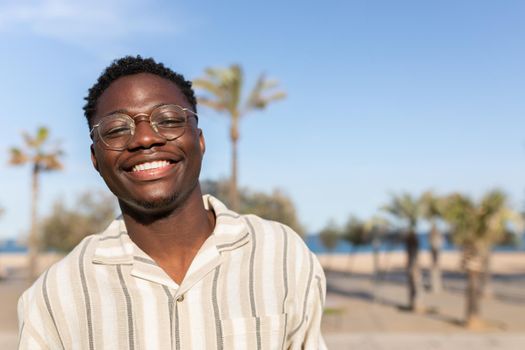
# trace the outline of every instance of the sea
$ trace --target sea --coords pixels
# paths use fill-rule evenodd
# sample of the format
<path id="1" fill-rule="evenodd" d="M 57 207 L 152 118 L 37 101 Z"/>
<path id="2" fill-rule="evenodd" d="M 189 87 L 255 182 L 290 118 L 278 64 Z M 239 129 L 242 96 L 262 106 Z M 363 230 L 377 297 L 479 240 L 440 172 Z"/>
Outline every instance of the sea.
<path id="1" fill-rule="evenodd" d="M 347 254 L 371 252 L 373 248 L 371 244 L 355 246 L 341 239 L 333 250 L 329 250 L 323 245 L 319 235 L 308 235 L 304 238 L 307 245 L 314 253 L 321 254 L 329 253 L 334 254 Z M 389 240 L 385 240 L 380 245 L 379 250 L 383 252 L 394 251 L 404 251 L 405 248 L 403 242 Z M 518 243 L 514 245 L 498 245 L 493 247 L 493 251 L 525 251 L 525 235 L 523 235 Z M 429 250 L 430 246 L 428 237 L 430 236 L 426 233 L 418 234 L 419 240 L 419 246 L 421 251 L 425 250 Z M 447 237 L 443 240 L 442 249 L 444 251 L 452 251 L 460 249 Z"/>
<path id="2" fill-rule="evenodd" d="M 371 252 L 373 248 L 370 244 L 355 246 L 341 239 L 333 250 L 329 250 L 323 245 L 319 235 L 312 234 L 314 235 L 307 235 L 303 238 L 309 249 L 318 254 L 330 253 L 335 254 L 347 254 Z M 26 253 L 28 247 L 12 239 L 5 240 L 0 241 L 0 253 Z M 525 234 L 517 245 L 498 245 L 493 248 L 494 251 L 525 251 Z M 400 251 L 404 250 L 404 246 L 402 242 L 388 241 L 383 241 L 380 246 L 380 251 L 386 252 L 389 251 Z M 428 234 L 418 234 L 420 243 L 420 250 L 428 250 L 429 248 Z M 459 250 L 449 239 L 444 239 L 442 250 L 447 251 Z"/>

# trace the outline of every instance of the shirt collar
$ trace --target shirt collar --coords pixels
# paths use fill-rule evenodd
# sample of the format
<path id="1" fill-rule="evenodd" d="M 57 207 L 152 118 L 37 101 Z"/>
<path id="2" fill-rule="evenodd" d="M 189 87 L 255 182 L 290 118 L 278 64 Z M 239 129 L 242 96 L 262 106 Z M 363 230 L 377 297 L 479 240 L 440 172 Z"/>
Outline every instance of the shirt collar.
<path id="1" fill-rule="evenodd" d="M 221 252 L 235 249 L 247 243 L 250 237 L 248 228 L 244 219 L 237 213 L 228 209 L 220 200 L 210 195 L 204 195 L 203 199 L 206 210 L 212 209 L 215 213 L 216 221 L 214 230 L 211 236 L 214 236 L 216 248 Z"/>
<path id="2" fill-rule="evenodd" d="M 153 262 L 153 260 L 145 253 L 132 241 L 128 235 L 123 218 L 119 216 L 99 235 L 92 261 L 93 263 L 114 265 L 119 264 L 132 264 L 148 259 Z M 216 250 L 220 253 L 238 248 L 247 243 L 250 239 L 248 228 L 242 216 L 235 212 L 230 210 L 218 199 L 210 195 L 204 195 L 203 200 L 206 210 L 213 209 L 216 219 L 214 230 L 204 245 L 209 246 L 214 246 Z"/>

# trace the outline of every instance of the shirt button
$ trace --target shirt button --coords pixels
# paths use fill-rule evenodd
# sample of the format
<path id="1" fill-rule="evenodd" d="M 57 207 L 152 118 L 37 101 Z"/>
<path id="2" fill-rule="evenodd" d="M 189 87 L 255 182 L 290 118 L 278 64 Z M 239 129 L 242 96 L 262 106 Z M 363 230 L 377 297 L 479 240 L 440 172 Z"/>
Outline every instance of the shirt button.
<path id="1" fill-rule="evenodd" d="M 177 298 L 177 302 L 182 302 L 184 299 L 184 295 L 182 295 Z"/>

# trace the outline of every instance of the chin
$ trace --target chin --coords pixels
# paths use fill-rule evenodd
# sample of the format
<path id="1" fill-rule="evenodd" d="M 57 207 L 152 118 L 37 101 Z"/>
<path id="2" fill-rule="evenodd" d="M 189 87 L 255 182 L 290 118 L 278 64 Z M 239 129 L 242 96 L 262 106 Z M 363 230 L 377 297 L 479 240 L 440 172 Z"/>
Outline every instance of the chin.
<path id="1" fill-rule="evenodd" d="M 153 215 L 160 215 L 162 216 L 171 213 L 184 203 L 190 196 L 193 191 L 175 191 L 171 193 L 160 193 L 156 196 L 148 196 L 148 198 L 137 198 L 127 205 L 130 207 L 135 208 L 135 211 L 141 212 Z"/>
<path id="2" fill-rule="evenodd" d="M 138 201 L 134 204 L 138 207 L 149 211 L 153 210 L 154 211 L 171 208 L 175 204 L 176 204 L 180 197 L 177 193 L 169 197 Z"/>
<path id="3" fill-rule="evenodd" d="M 142 217 L 143 215 L 162 216 L 168 215 L 184 204 L 196 189 L 198 189 L 198 181 L 189 186 L 185 186 L 185 190 L 177 190 L 174 188 L 157 188 L 154 190 L 150 189 L 147 193 L 129 193 L 124 197 L 120 197 L 119 200 L 122 211 L 128 211 Z"/>

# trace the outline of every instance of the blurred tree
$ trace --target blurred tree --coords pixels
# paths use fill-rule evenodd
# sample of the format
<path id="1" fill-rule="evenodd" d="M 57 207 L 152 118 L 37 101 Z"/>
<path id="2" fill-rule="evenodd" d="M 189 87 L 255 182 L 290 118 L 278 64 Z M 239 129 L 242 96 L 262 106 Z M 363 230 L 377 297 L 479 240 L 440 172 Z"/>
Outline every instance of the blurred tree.
<path id="1" fill-rule="evenodd" d="M 239 192 L 240 196 L 240 209 L 237 211 L 242 214 L 254 214 L 270 220 L 278 221 L 289 226 L 296 231 L 299 235 L 304 235 L 304 229 L 300 223 L 297 216 L 294 204 L 290 198 L 280 190 L 274 190 L 272 194 L 268 194 L 261 192 L 252 191 L 246 188 L 241 188 Z M 229 188 L 227 181 L 203 180 L 201 183 L 202 192 L 210 194 L 216 197 L 229 206 L 230 205 Z"/>
<path id="2" fill-rule="evenodd" d="M 367 231 L 365 223 L 360 219 L 355 216 L 350 215 L 343 229 L 343 239 L 355 247 L 361 246 L 370 242 L 370 238 Z"/>
<path id="3" fill-rule="evenodd" d="M 48 151 L 49 130 L 45 127 L 38 127 L 35 137 L 25 132 L 21 133 L 25 143 L 23 148 L 14 147 L 10 149 L 10 164 L 16 166 L 28 163 L 31 165 L 32 192 L 31 211 L 31 224 L 28 242 L 29 250 L 29 273 L 32 279 L 37 277 L 37 260 L 39 248 L 39 234 L 37 226 L 38 221 L 37 208 L 39 189 L 39 175 L 44 172 L 60 170 L 63 166 L 60 159 L 64 152 L 57 145 L 52 149 Z"/>
<path id="4" fill-rule="evenodd" d="M 466 302 L 466 325 L 471 328 L 481 324 L 480 313 L 482 277 L 488 267 L 487 262 L 490 256 L 492 246 L 504 239 L 513 215 L 507 204 L 507 198 L 505 194 L 497 189 L 484 195 L 480 202 L 476 203 L 464 195 L 457 193 L 448 196 L 444 208 L 444 216 L 451 227 L 452 238 L 454 243 L 462 247 L 463 255 L 462 264 L 466 271 L 467 275 Z"/>
<path id="5" fill-rule="evenodd" d="M 407 193 L 399 195 L 392 195 L 390 203 L 383 207 L 384 210 L 400 220 L 405 222 L 405 235 L 404 239 L 407 256 L 407 277 L 409 296 L 409 302 L 408 309 L 417 312 L 423 311 L 422 298 L 421 273 L 418 261 L 419 243 L 419 239 L 416 233 L 417 224 L 421 214 L 421 201 Z"/>
<path id="6" fill-rule="evenodd" d="M 437 196 L 429 190 L 421 196 L 422 216 L 430 223 L 429 244 L 432 259 L 431 272 L 431 288 L 434 293 L 438 293 L 442 291 L 442 274 L 439 261 L 441 249 L 443 244 L 443 236 L 438 227 L 438 220 L 442 219 L 443 205 L 443 199 Z"/>
<path id="7" fill-rule="evenodd" d="M 115 198 L 111 195 L 103 192 L 86 192 L 78 197 L 75 204 L 72 208 L 67 208 L 62 200 L 55 201 L 51 214 L 42 220 L 42 241 L 44 247 L 50 249 L 55 249 L 62 252 L 68 252 L 74 248 L 82 239 L 88 235 L 100 232 L 115 218 L 116 202 Z"/>
<path id="8" fill-rule="evenodd" d="M 352 272 L 353 257 L 353 253 L 362 245 L 364 245 L 370 242 L 370 238 L 366 229 L 365 223 L 360 219 L 353 215 L 350 215 L 346 223 L 343 228 L 342 233 L 342 239 L 350 244 L 354 250 L 351 254 L 348 261 L 348 271 Z"/>
<path id="9" fill-rule="evenodd" d="M 334 220 L 330 220 L 326 226 L 320 231 L 319 236 L 322 244 L 327 250 L 329 254 L 336 248 L 338 244 L 341 237 L 341 229 L 337 225 Z"/>
<path id="10" fill-rule="evenodd" d="M 341 235 L 341 230 L 337 225 L 334 220 L 330 220 L 326 226 L 321 230 L 319 235 L 322 245 L 327 249 L 329 253 L 333 251 L 337 246 L 339 242 Z"/>
<path id="11" fill-rule="evenodd" d="M 379 253 L 382 241 L 386 235 L 391 233 L 391 224 L 386 218 L 376 215 L 365 221 L 364 228 L 371 242 L 373 251 L 373 266 L 374 282 L 378 283 L 380 274 Z"/>
<path id="12" fill-rule="evenodd" d="M 278 85 L 277 81 L 268 79 L 262 73 L 257 80 L 248 97 L 243 103 L 241 100 L 244 80 L 242 68 L 239 65 L 235 64 L 225 68 L 206 68 L 204 77 L 193 80 L 194 87 L 202 90 L 209 95 L 198 97 L 198 103 L 229 115 L 230 119 L 230 138 L 232 145 L 231 175 L 230 180 L 229 196 L 231 208 L 236 211 L 240 210 L 240 201 L 237 184 L 237 143 L 239 139 L 239 126 L 240 118 L 250 111 L 257 109 L 264 109 L 267 105 L 273 101 L 285 98 L 286 94 L 281 91 L 273 91 Z"/>

